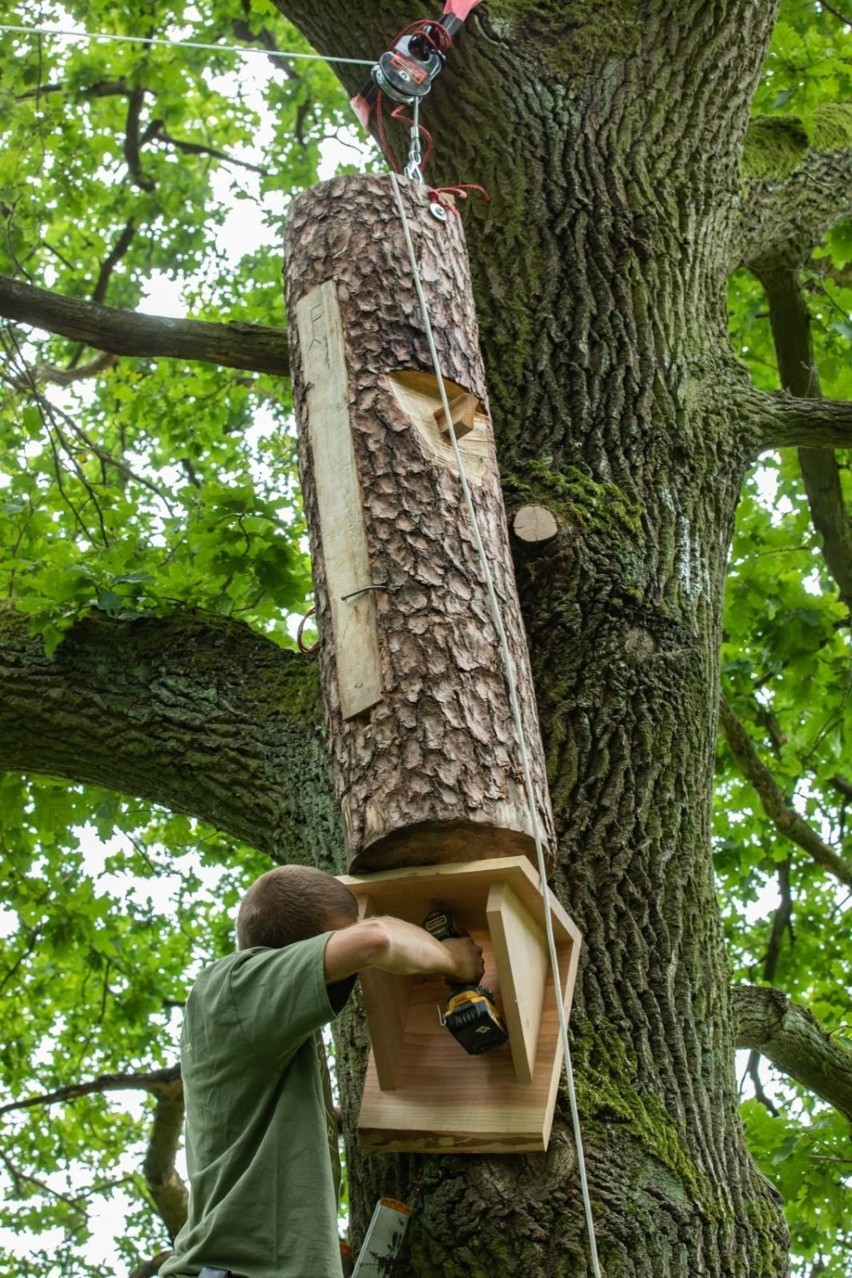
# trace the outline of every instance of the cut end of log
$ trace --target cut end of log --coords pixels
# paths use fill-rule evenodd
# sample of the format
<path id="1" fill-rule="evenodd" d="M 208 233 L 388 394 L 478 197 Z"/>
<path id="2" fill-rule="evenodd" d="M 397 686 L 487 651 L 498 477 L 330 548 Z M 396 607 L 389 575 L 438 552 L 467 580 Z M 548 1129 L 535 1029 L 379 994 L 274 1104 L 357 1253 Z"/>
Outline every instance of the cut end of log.
<path id="1" fill-rule="evenodd" d="M 496 857 L 523 855 L 535 866 L 537 858 L 534 836 L 530 827 L 529 815 L 525 812 L 518 815 L 517 825 L 522 828 L 512 828 L 489 822 L 476 823 L 468 820 L 424 821 L 387 832 L 378 837 L 364 838 L 359 849 L 349 858 L 348 871 L 355 874 L 414 865 L 434 865 L 490 859 Z M 551 873 L 554 867 L 552 852 L 547 848 L 547 873 Z"/>
<path id="2" fill-rule="evenodd" d="M 516 512 L 512 521 L 512 530 L 516 538 L 525 545 L 531 548 L 544 546 L 553 541 L 559 532 L 558 522 L 553 513 L 544 507 L 535 505 L 525 505 Z"/>

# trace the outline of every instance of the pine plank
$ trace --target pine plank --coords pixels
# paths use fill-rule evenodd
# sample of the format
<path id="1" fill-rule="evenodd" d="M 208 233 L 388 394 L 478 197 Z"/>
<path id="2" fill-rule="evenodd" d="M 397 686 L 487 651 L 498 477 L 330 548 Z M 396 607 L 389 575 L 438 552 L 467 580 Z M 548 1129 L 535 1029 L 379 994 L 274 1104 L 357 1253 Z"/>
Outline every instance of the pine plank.
<path id="1" fill-rule="evenodd" d="M 544 903 L 536 870 L 523 855 L 471 863 L 416 867 L 342 879 L 371 912 L 391 914 L 419 924 L 434 906 L 443 905 L 482 948 L 485 961 L 483 983 L 494 992 L 506 1017 L 511 1043 L 479 1057 L 469 1056 L 438 1021 L 438 1007 L 447 1002 L 447 984 L 439 978 L 404 978 L 407 999 L 404 1024 L 399 1034 L 399 1004 L 392 1006 L 361 977 L 373 1049 L 370 1053 L 358 1125 L 359 1139 L 365 1149 L 388 1152 L 516 1152 L 546 1150 L 551 1128 L 562 1062 L 559 1022 L 550 964 L 541 960 Z M 569 1015 L 581 941 L 579 931 L 552 894 L 547 893 L 556 941 L 564 1007 Z M 393 1091 L 383 1086 L 382 1078 L 393 1075 Z M 538 1016 L 538 1031 L 533 1044 L 533 1024 Z M 518 1008 L 510 1014 L 508 1009 L 517 998 Z M 541 991 L 531 988 L 539 980 Z"/>
<path id="2" fill-rule="evenodd" d="M 351 432 L 348 371 L 342 325 L 335 281 L 329 280 L 310 291 L 297 305 L 296 314 L 303 374 L 306 384 L 307 421 L 319 509 L 320 536 L 330 599 L 336 656 L 338 686 L 343 719 L 359 716 L 382 699 L 382 676 L 376 622 L 375 598 L 371 591 L 347 597 L 373 583 L 365 529 L 362 496 Z"/>

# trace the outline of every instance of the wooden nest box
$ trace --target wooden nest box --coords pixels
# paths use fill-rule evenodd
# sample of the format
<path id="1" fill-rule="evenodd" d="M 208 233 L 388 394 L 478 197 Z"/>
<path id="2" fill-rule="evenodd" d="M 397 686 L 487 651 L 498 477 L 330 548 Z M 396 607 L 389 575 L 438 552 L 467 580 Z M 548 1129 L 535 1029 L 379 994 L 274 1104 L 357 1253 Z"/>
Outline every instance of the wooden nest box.
<path id="1" fill-rule="evenodd" d="M 563 1057 L 552 973 L 544 929 L 544 908 L 538 874 L 524 855 L 458 864 L 419 867 L 341 878 L 358 898 L 361 916 L 388 914 L 419 924 L 438 905 L 450 911 L 459 929 L 467 931 L 482 948 L 486 965 L 483 984 L 494 992 L 509 1032 L 508 1043 L 481 1056 L 470 1056 L 439 1022 L 438 1007 L 445 1005 L 449 989 L 442 978 L 400 977 L 373 970 L 362 972 L 361 981 L 372 1043 L 358 1124 L 361 1147 L 378 1152 L 498 1153 L 546 1150 L 550 1133 Z M 548 890 L 565 1012 L 570 1012 L 581 940 L 577 927 Z"/>

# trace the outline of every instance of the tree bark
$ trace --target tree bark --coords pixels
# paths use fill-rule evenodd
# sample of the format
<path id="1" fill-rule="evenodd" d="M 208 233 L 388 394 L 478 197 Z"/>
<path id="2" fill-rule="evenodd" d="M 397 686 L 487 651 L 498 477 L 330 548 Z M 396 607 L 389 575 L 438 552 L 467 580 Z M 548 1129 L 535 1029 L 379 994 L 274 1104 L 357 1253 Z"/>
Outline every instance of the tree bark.
<path id="1" fill-rule="evenodd" d="M 504 661 L 454 452 L 435 415 L 441 404 L 394 191 L 387 178 L 347 177 L 326 183 L 300 196 L 290 215 L 286 244 L 294 397 L 301 430 L 301 471 L 322 635 L 321 666 L 336 785 L 344 816 L 350 865 L 354 871 L 525 853 L 535 860 L 534 825 L 548 846 L 553 830 L 533 689 L 512 569 L 461 224 L 459 218 L 435 219 L 425 189 L 405 180 L 399 187 L 415 246 L 442 373 L 457 398 L 466 392 L 481 405 L 475 430 L 458 445 L 502 614 L 536 791 L 536 813 L 530 813 L 508 695 Z M 335 359 L 344 393 L 331 447 L 347 434 L 352 440 L 355 482 L 347 505 L 340 504 L 340 451 L 331 454 L 324 483 L 320 404 L 313 406 L 307 347 L 327 341 L 327 333 L 311 324 L 319 287 L 330 279 L 342 321 L 342 347 Z M 376 645 L 375 703 L 346 715 L 346 664 L 358 642 Z M 339 576 L 353 537 L 364 529 L 363 581 Z M 340 527 L 348 528 L 347 544 L 334 544 Z"/>

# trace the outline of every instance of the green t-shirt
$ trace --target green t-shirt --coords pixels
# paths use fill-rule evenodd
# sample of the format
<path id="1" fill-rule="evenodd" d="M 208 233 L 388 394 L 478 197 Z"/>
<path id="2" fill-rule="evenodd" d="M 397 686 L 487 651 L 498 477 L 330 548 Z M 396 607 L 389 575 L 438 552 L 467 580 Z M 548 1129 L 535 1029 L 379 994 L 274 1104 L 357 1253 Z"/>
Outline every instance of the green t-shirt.
<path id="1" fill-rule="evenodd" d="M 324 979 L 324 950 L 331 932 L 280 949 L 252 948 L 227 957 L 202 972 L 190 993 L 185 1011 L 181 1055 L 186 1111 L 186 1152 L 191 1187 L 188 1220 L 175 1241 L 175 1253 L 160 1270 L 160 1278 L 194 1278 L 205 1265 L 231 1270 L 248 1278 L 339 1278 L 342 1273 L 337 1228 L 335 1179 L 328 1141 L 323 1049 L 318 1030 L 336 1017 L 352 984 L 333 987 L 334 1006 Z"/>

